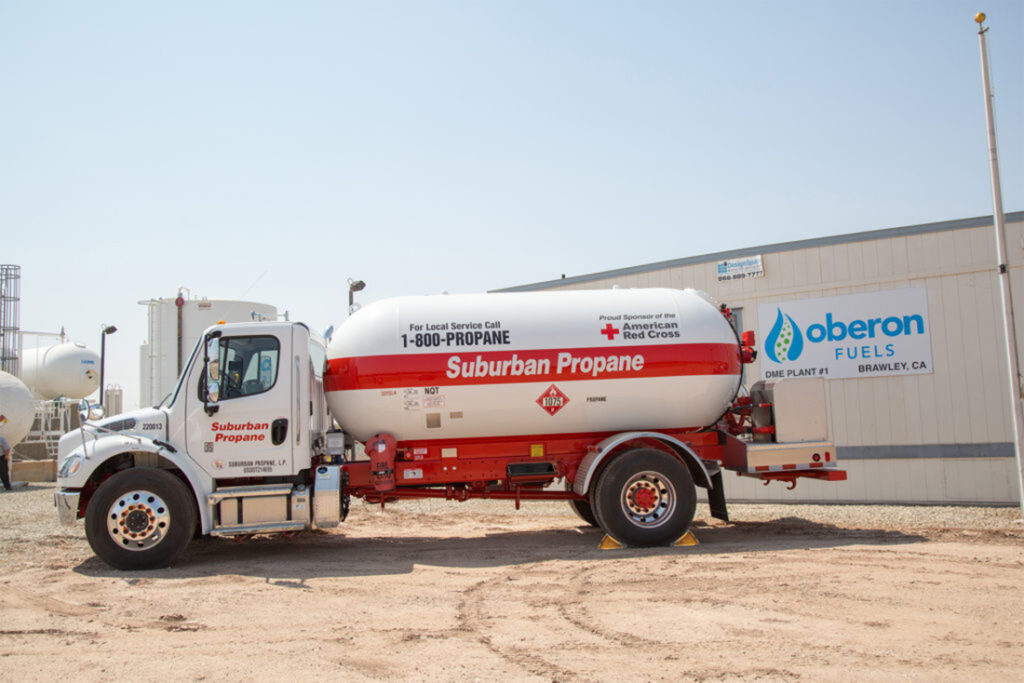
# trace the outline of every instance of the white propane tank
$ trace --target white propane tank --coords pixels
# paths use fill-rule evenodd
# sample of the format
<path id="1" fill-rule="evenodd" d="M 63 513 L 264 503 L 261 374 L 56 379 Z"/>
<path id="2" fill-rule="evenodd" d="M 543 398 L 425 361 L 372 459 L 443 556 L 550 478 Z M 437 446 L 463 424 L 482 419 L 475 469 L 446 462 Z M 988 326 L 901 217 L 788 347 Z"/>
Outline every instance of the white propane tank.
<path id="1" fill-rule="evenodd" d="M 9 373 L 0 371 L 0 433 L 12 447 L 19 443 L 28 434 L 34 419 L 34 403 L 31 393 L 24 383 Z"/>
<path id="2" fill-rule="evenodd" d="M 79 399 L 87 397 L 98 389 L 100 380 L 100 358 L 98 354 L 80 343 L 64 343 L 56 345 L 23 350 L 21 378 L 37 399 L 50 400 L 60 397 Z"/>
<path id="3" fill-rule="evenodd" d="M 734 399 L 741 381 L 741 355 L 736 333 L 709 296 L 691 289 L 623 289 L 605 290 L 403 297 L 375 302 L 362 308 L 335 331 L 329 346 L 325 388 L 331 412 L 343 429 L 362 442 L 377 432 L 389 432 L 400 441 L 585 433 L 705 427 L 717 421 Z"/>

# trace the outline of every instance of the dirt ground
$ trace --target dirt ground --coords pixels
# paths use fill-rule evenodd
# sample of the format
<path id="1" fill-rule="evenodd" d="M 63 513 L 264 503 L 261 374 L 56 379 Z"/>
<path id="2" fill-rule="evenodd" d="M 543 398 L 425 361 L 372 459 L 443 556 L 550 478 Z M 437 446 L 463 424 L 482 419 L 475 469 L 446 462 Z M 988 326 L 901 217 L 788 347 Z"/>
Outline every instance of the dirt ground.
<path id="1" fill-rule="evenodd" d="M 532 503 L 516 513 L 508 503 L 413 502 L 380 509 L 355 503 L 349 520 L 336 532 L 231 540 L 205 539 L 194 542 L 176 567 L 133 574 L 111 570 L 92 555 L 81 528 L 58 527 L 48 486 L 36 485 L 0 496 L 0 679 L 9 680 L 229 680 L 290 678 L 456 680 L 792 680 L 1024 680 L 1024 530 L 1017 510 L 957 510 L 958 529 L 922 508 L 898 508 L 897 522 L 870 521 L 893 516 L 891 508 L 874 515 L 839 506 L 733 506 L 730 525 L 711 519 L 700 505 L 695 530 L 699 547 L 598 551 L 601 532 L 582 525 L 564 504 Z M 986 515 L 986 524 L 973 524 L 972 515 Z"/>

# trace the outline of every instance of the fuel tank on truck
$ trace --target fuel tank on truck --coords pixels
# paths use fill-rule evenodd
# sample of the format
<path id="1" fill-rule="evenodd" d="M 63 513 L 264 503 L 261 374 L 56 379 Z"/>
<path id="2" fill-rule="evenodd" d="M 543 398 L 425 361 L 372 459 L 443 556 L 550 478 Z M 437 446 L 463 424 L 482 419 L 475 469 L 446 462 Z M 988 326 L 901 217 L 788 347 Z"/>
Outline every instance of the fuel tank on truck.
<path id="1" fill-rule="evenodd" d="M 704 427 L 716 422 L 733 400 L 741 382 L 741 351 L 735 332 L 709 296 L 692 289 L 612 289 L 608 290 L 422 296 L 382 300 L 363 307 L 338 328 L 329 344 L 325 388 L 331 412 L 341 427 L 360 442 L 379 432 L 389 432 L 399 441 L 610 432 Z"/>

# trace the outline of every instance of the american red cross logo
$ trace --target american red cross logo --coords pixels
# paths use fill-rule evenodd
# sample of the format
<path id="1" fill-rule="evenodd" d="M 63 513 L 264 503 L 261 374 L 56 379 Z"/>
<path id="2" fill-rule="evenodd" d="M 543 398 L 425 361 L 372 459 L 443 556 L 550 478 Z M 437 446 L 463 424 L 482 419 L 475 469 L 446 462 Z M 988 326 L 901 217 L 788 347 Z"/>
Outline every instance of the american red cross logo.
<path id="1" fill-rule="evenodd" d="M 558 412 L 569 402 L 569 398 L 555 385 L 552 385 L 535 401 L 540 407 L 553 416 Z"/>
<path id="2" fill-rule="evenodd" d="M 609 341 L 614 340 L 615 336 L 620 333 L 620 329 L 613 327 L 611 323 L 608 323 L 605 328 L 600 331 L 602 334 L 606 335 Z"/>

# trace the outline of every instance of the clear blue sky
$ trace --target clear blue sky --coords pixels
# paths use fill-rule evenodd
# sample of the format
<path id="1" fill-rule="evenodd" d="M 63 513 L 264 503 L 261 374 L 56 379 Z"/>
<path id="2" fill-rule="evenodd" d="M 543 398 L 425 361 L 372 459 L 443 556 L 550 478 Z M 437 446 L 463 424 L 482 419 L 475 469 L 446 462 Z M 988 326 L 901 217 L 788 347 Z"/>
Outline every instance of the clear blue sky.
<path id="1" fill-rule="evenodd" d="M 983 215 L 992 213 L 975 11 L 988 12 L 1005 209 L 1024 210 L 1024 2 L 950 2 L 528 2 L 64 2 L 0 1 L 0 188 L 1 262 L 22 265 L 22 326 L 29 330 L 66 328 L 73 338 L 98 349 L 101 322 L 120 327 L 108 344 L 107 380 L 124 385 L 129 408 L 137 398 L 138 347 L 146 335 L 143 299 L 174 296 L 179 285 L 211 298 L 243 298 L 270 303 L 319 330 L 345 319 L 347 276 L 366 280 L 361 302 L 402 294 L 477 291 L 760 244 Z"/>

